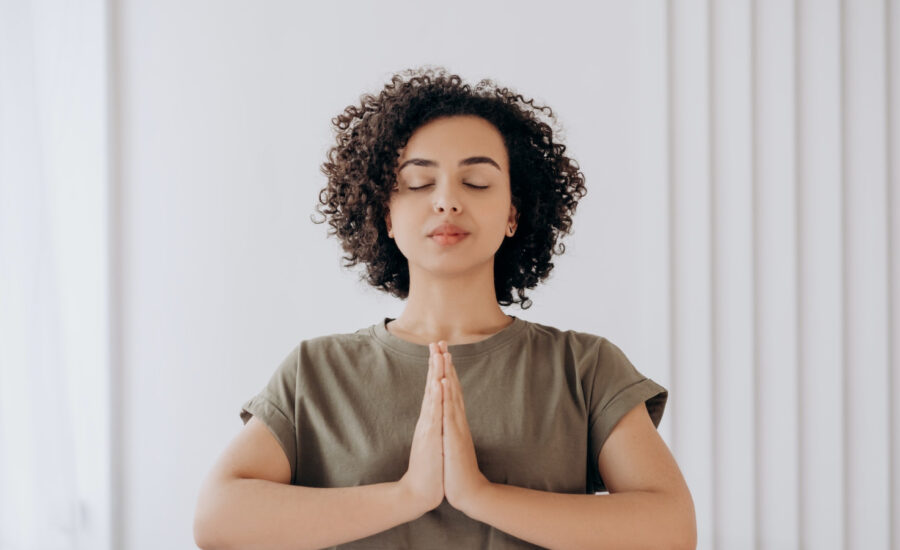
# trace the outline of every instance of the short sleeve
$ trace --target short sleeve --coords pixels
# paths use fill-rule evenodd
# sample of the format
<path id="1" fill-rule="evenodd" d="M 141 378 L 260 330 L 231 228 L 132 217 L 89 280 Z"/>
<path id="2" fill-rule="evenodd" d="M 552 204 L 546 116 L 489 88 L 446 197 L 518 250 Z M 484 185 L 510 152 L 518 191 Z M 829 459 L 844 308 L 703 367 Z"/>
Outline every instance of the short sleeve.
<path id="1" fill-rule="evenodd" d="M 243 404 L 239 415 L 245 426 L 251 416 L 255 416 L 267 426 L 281 445 L 290 463 L 292 480 L 296 479 L 297 461 L 297 441 L 295 421 L 295 403 L 297 376 L 298 376 L 300 346 L 298 345 L 290 352 L 270 378 L 268 384 L 256 395 Z"/>
<path id="2" fill-rule="evenodd" d="M 599 355 L 589 395 L 589 437 L 588 492 L 608 491 L 599 473 L 598 464 L 600 450 L 615 426 L 624 415 L 640 403 L 645 403 L 654 426 L 658 428 L 667 401 L 668 391 L 663 387 L 640 373 L 618 347 L 603 337 L 599 349 Z"/>

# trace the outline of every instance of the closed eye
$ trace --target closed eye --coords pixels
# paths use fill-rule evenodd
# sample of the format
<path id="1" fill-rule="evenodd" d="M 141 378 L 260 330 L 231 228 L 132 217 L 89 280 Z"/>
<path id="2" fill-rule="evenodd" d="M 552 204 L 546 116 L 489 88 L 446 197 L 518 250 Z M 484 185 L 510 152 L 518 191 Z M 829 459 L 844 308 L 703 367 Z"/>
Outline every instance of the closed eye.
<path id="1" fill-rule="evenodd" d="M 490 186 L 479 186 L 464 182 L 463 181 L 464 184 L 472 188 L 477 189 L 486 189 Z M 428 187 L 432 186 L 434 184 L 428 184 L 423 186 L 415 187 L 408 187 L 409 190 L 413 191 L 422 189 Z"/>

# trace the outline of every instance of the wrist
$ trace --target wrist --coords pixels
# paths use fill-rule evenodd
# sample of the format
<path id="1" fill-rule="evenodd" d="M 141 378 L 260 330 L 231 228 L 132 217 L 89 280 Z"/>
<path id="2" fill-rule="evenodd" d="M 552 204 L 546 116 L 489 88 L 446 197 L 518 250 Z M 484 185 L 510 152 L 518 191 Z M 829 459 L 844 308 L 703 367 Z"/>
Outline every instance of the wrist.
<path id="1" fill-rule="evenodd" d="M 472 519 L 478 520 L 479 511 L 482 507 L 481 504 L 488 495 L 494 489 L 494 484 L 486 479 L 485 482 L 478 487 L 477 490 L 473 491 L 461 505 L 460 509 L 464 514 Z"/>
<path id="2" fill-rule="evenodd" d="M 394 488 L 397 497 L 396 502 L 401 503 L 402 508 L 406 511 L 409 521 L 419 518 L 430 510 L 423 502 L 422 498 L 412 490 L 408 483 L 402 477 L 400 481 L 394 482 Z"/>

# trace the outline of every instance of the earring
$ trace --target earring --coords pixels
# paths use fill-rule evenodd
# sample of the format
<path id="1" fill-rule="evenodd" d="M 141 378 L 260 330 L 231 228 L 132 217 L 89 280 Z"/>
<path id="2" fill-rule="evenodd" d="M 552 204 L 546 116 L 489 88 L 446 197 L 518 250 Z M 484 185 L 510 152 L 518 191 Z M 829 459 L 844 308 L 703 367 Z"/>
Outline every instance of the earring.
<path id="1" fill-rule="evenodd" d="M 509 236 L 513 236 L 514 232 L 514 228 L 513 225 L 509 225 L 509 233 L 508 231 Z"/>

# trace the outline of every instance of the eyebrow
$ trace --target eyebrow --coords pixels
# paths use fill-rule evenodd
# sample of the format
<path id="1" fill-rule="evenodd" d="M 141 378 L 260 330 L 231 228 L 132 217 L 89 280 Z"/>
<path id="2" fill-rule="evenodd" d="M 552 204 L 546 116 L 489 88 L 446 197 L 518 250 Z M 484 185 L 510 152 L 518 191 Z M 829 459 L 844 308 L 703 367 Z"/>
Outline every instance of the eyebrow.
<path id="1" fill-rule="evenodd" d="M 498 170 L 502 171 L 498 163 L 489 157 L 483 156 L 473 156 L 462 160 L 457 164 L 460 166 L 467 166 L 477 164 L 489 164 L 494 166 Z M 410 165 L 429 167 L 437 167 L 438 163 L 433 160 L 417 158 L 409 159 L 402 163 L 398 169 L 398 174 L 405 166 Z"/>

